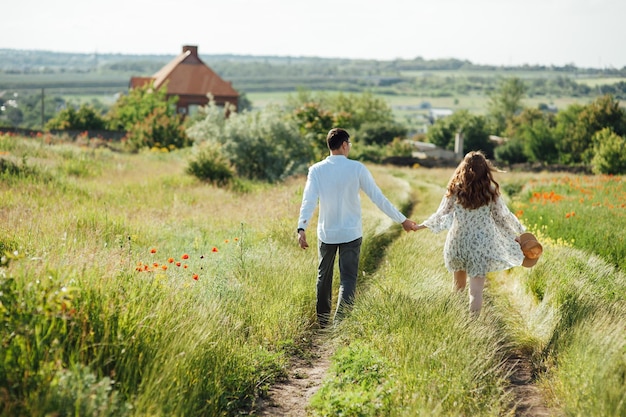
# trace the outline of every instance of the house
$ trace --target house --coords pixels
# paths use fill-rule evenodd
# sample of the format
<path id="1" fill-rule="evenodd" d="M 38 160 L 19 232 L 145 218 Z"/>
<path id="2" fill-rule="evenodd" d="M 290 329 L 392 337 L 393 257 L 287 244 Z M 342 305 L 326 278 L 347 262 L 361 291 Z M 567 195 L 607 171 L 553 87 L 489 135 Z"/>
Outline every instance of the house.
<path id="1" fill-rule="evenodd" d="M 131 77 L 129 88 L 141 87 L 153 81 L 156 89 L 167 85 L 167 97 L 178 96 L 177 112 L 186 115 L 193 114 L 199 107 L 207 105 L 211 96 L 217 106 L 233 105 L 235 110 L 237 109 L 239 94 L 232 86 L 230 82 L 225 81 L 210 68 L 198 57 L 198 46 L 184 45 L 180 54 L 151 77 Z"/>

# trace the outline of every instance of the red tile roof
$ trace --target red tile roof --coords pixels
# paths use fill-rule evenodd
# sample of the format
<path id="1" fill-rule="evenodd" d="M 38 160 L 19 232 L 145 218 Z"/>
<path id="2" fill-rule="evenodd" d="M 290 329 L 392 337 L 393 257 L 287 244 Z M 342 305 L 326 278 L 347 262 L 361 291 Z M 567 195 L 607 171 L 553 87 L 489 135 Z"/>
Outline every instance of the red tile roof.
<path id="1" fill-rule="evenodd" d="M 131 88 L 142 85 L 154 79 L 155 88 L 161 87 L 167 81 L 168 94 L 173 95 L 199 95 L 204 96 L 211 94 L 216 97 L 239 97 L 238 93 L 232 86 L 230 82 L 226 82 L 202 61 L 197 54 L 197 47 L 183 46 L 183 52 L 167 64 L 151 77 L 132 77 L 130 85 Z"/>

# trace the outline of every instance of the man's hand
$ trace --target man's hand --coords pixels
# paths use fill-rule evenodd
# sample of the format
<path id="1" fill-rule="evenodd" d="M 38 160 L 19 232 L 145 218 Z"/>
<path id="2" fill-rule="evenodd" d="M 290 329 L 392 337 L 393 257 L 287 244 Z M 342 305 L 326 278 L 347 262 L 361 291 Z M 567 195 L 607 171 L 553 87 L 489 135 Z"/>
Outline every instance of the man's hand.
<path id="1" fill-rule="evenodd" d="M 304 249 L 308 248 L 309 246 L 306 240 L 306 235 L 305 231 L 302 231 L 302 230 L 298 232 L 298 242 L 301 248 Z"/>
<path id="2" fill-rule="evenodd" d="M 409 219 L 406 219 L 402 224 L 403 229 L 407 232 L 416 230 L 418 230 L 414 228 L 417 226 L 417 223 Z"/>

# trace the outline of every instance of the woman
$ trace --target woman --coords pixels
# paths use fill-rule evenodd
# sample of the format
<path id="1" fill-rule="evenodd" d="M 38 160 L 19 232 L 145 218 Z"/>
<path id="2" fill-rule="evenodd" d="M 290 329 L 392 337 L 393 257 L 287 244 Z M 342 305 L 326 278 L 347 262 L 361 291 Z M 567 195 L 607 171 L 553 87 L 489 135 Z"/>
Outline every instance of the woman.
<path id="1" fill-rule="evenodd" d="M 448 270 L 453 272 L 455 290 L 465 290 L 468 274 L 470 278 L 469 293 L 470 312 L 477 314 L 481 311 L 486 273 L 503 270 L 522 265 L 524 255 L 518 242 L 518 236 L 526 230 L 514 214 L 509 210 L 500 196 L 499 184 L 495 181 L 492 174 L 495 169 L 482 152 L 476 151 L 467 154 L 456 169 L 448 184 L 446 193 L 437 211 L 421 224 L 416 226 L 416 230 L 428 228 L 435 233 L 449 229 L 444 248 L 444 261 Z"/>

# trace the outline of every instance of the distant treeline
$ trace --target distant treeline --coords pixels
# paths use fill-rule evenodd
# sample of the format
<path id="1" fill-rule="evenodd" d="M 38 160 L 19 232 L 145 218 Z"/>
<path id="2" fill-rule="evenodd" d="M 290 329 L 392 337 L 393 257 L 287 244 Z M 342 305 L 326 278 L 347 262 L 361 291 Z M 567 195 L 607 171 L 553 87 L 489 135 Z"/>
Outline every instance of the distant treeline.
<path id="1" fill-rule="evenodd" d="M 292 75 L 319 74 L 311 69 L 328 68 L 324 73 L 381 74 L 408 71 L 426 71 L 459 70 L 513 72 L 521 71 L 566 73 L 572 75 L 626 76 L 626 66 L 620 69 L 612 68 L 578 68 L 572 64 L 561 66 L 529 65 L 509 66 L 478 65 L 466 60 L 461 60 L 452 58 L 429 60 L 418 57 L 412 59 L 372 60 L 337 58 L 276 56 L 232 55 L 200 55 L 208 65 L 221 65 L 223 70 L 234 71 L 239 75 L 245 75 L 251 69 L 286 67 L 287 72 Z M 177 55 L 143 55 L 121 54 L 75 53 L 29 50 L 0 49 L 0 72 L 17 73 L 48 71 L 94 71 L 103 69 L 117 71 L 156 71 Z M 249 64 L 261 64 L 250 68 Z"/>
<path id="2" fill-rule="evenodd" d="M 476 65 L 467 60 L 451 59 L 426 60 L 422 58 L 389 60 L 385 61 L 334 58 L 233 55 L 200 55 L 204 62 L 241 92 L 295 91 L 299 89 L 316 90 L 336 90 L 350 92 L 371 91 L 375 93 L 393 95 L 413 95 L 437 97 L 454 97 L 472 94 L 487 94 L 495 89 L 502 78 L 517 77 L 526 83 L 528 97 L 594 97 L 610 93 L 619 100 L 626 100 L 626 83 L 618 80 L 626 77 L 626 68 L 578 68 L 572 65 L 558 66 L 500 66 Z M 0 91 L 47 89 L 51 93 L 84 95 L 88 94 L 125 93 L 131 76 L 151 76 L 176 56 L 174 55 L 145 55 L 66 53 L 59 52 L 0 49 Z M 617 79 L 615 81 L 599 83 L 595 86 L 579 81 L 591 78 Z"/>

